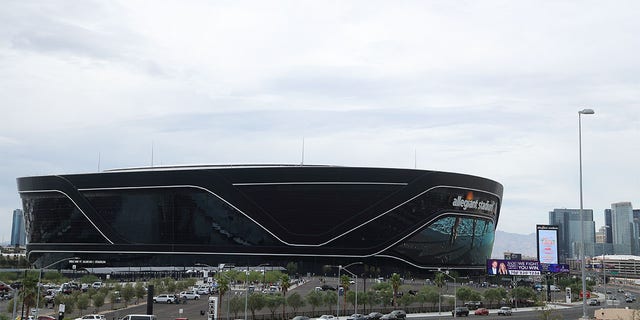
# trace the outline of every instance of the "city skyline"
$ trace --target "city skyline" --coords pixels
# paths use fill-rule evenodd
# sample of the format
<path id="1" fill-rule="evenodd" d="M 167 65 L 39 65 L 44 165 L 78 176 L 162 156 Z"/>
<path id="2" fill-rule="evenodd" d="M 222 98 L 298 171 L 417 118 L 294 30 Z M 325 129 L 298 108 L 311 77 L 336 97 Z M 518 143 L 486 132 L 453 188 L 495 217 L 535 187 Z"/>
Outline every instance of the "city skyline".
<path id="1" fill-rule="evenodd" d="M 16 177 L 96 172 L 107 169 L 156 165 L 274 163 L 406 168 L 464 173 L 496 180 L 505 186 L 498 230 L 519 233 L 535 233 L 535 225 L 547 223 L 549 209 L 579 207 L 578 142 L 578 111 L 590 107 L 596 114 L 582 116 L 582 143 L 584 206 L 593 210 L 597 226 L 604 224 L 603 211 L 619 201 L 639 203 L 640 149 L 632 147 L 640 138 L 639 48 L 637 2 L 568 1 L 557 3 L 487 1 L 482 3 L 409 1 L 400 3 L 360 1 L 346 2 L 277 1 L 269 4 L 257 1 L 174 3 L 99 2 L 66 3 L 34 2 L 7 2 L 0 10 L 0 94 L 2 98 L 0 124 L 0 218 L 10 222 L 12 210 L 22 207 L 16 186 Z M 11 225 L 0 224 L 0 236 L 9 239 Z"/>

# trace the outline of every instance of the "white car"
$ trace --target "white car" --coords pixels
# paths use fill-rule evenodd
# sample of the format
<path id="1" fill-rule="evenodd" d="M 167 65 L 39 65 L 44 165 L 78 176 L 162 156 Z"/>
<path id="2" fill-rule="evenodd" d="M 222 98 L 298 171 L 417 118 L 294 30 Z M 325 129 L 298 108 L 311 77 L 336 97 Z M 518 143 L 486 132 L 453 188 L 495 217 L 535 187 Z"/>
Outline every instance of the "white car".
<path id="1" fill-rule="evenodd" d="M 180 292 L 179 296 L 181 299 L 196 300 L 200 299 L 200 295 L 194 291 L 182 291 L 184 292 Z"/>
<path id="2" fill-rule="evenodd" d="M 210 291 L 208 287 L 200 286 L 202 287 L 198 287 L 194 290 L 197 294 L 202 295 L 208 295 Z"/>
<path id="3" fill-rule="evenodd" d="M 511 316 L 512 314 L 512 309 L 509 307 L 501 307 L 497 313 L 499 317 L 501 315 L 506 316 Z"/>
<path id="4" fill-rule="evenodd" d="M 176 300 L 174 295 L 164 294 L 163 294 L 153 297 L 153 302 L 156 303 L 174 303 L 175 301 Z"/>
<path id="5" fill-rule="evenodd" d="M 87 314 L 89 315 L 85 315 L 80 318 L 76 318 L 75 320 L 106 320 L 105 316 L 104 315 L 96 314 Z"/>

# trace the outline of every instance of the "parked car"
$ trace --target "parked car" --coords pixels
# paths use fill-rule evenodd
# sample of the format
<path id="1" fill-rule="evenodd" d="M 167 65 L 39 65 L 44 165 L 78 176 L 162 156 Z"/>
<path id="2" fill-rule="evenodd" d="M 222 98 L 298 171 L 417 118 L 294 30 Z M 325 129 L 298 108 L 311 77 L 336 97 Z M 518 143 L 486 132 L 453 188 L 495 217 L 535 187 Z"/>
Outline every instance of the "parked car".
<path id="1" fill-rule="evenodd" d="M 512 314 L 512 309 L 509 307 L 501 307 L 498 311 L 497 313 L 500 317 L 500 315 L 507 316 L 511 316 Z"/>
<path id="2" fill-rule="evenodd" d="M 202 295 L 208 295 L 210 292 L 209 287 L 203 286 L 199 286 L 201 287 L 198 287 L 194 290 L 197 294 Z"/>
<path id="3" fill-rule="evenodd" d="M 57 318 L 50 316 L 49 316 L 42 315 L 37 317 L 37 320 L 57 320 Z"/>
<path id="4" fill-rule="evenodd" d="M 488 316 L 489 314 L 489 310 L 485 308 L 477 308 L 479 309 L 475 310 L 474 315 L 484 315 Z"/>
<path id="5" fill-rule="evenodd" d="M 456 307 L 455 310 L 452 311 L 452 316 L 458 317 L 463 316 L 468 316 L 469 314 L 469 309 L 466 307 Z"/>
<path id="6" fill-rule="evenodd" d="M 382 320 L 396 320 L 398 319 L 395 314 L 389 313 L 390 314 L 385 314 L 379 319 Z"/>
<path id="7" fill-rule="evenodd" d="M 100 289 L 103 285 L 103 283 L 99 281 L 92 283 L 92 288 L 96 289 Z"/>
<path id="8" fill-rule="evenodd" d="M 325 284 L 321 286 L 321 288 L 323 291 L 332 290 L 330 291 L 335 291 L 336 289 L 335 287 Z"/>
<path id="9" fill-rule="evenodd" d="M 632 303 L 633 301 L 634 300 L 630 297 L 626 297 L 625 302 L 628 303 Z"/>
<path id="10" fill-rule="evenodd" d="M 333 315 L 322 315 L 317 319 L 334 319 L 337 318 Z"/>
<path id="11" fill-rule="evenodd" d="M 347 317 L 347 320 L 366 320 L 368 319 L 365 315 L 361 314 L 352 314 L 351 316 Z"/>
<path id="12" fill-rule="evenodd" d="M 156 316 L 155 315 L 137 314 L 131 314 L 123 317 L 119 320 L 157 320 Z"/>
<path id="13" fill-rule="evenodd" d="M 307 320 L 311 319 L 307 316 L 296 316 L 291 319 L 293 320 Z"/>
<path id="14" fill-rule="evenodd" d="M 370 312 L 372 313 L 368 314 L 368 318 L 371 320 L 379 320 L 383 315 L 382 313 L 378 312 Z"/>
<path id="15" fill-rule="evenodd" d="M 389 314 L 392 314 L 396 316 L 396 318 L 401 319 L 405 319 L 406 317 L 406 312 L 403 310 L 394 310 Z"/>
<path id="16" fill-rule="evenodd" d="M 600 305 L 600 301 L 596 298 L 591 298 L 590 300 L 589 298 L 588 304 L 591 306 L 596 306 Z"/>
<path id="17" fill-rule="evenodd" d="M 480 301 L 469 301 L 464 304 L 469 310 L 475 310 L 479 308 L 483 307 L 483 303 Z"/>
<path id="18" fill-rule="evenodd" d="M 163 294 L 153 297 L 153 302 L 156 303 L 172 303 L 176 302 L 176 299 L 174 295 L 164 294 Z"/>
<path id="19" fill-rule="evenodd" d="M 119 291 L 115 291 L 111 293 L 111 299 L 115 301 L 111 301 L 114 302 L 118 303 L 122 301 L 122 298 Z"/>
<path id="20" fill-rule="evenodd" d="M 89 315 L 85 315 L 79 318 L 74 319 L 76 320 L 106 320 L 105 316 L 104 315 L 96 314 L 87 314 Z"/>
<path id="21" fill-rule="evenodd" d="M 198 294 L 194 291 L 183 291 L 181 292 L 180 292 L 179 296 L 181 299 L 196 300 L 200 299 L 200 295 Z"/>

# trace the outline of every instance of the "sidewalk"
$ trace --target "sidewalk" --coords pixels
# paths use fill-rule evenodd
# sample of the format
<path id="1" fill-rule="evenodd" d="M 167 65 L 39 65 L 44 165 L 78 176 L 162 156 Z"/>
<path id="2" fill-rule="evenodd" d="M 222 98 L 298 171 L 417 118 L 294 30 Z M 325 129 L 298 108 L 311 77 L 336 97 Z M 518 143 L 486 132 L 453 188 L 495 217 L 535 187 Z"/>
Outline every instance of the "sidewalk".
<path id="1" fill-rule="evenodd" d="M 422 318 L 428 317 L 451 316 L 451 311 L 444 312 L 444 311 L 440 313 L 436 312 L 426 313 L 417 313 L 407 314 L 407 318 Z M 576 303 L 568 304 L 559 304 L 556 303 L 552 304 L 547 304 L 547 308 L 552 309 L 564 309 L 574 307 L 581 305 L 581 303 L 577 304 Z M 512 308 L 512 312 L 515 313 L 529 311 L 538 311 L 543 309 L 545 307 L 527 307 L 523 308 Z M 489 309 L 489 315 L 497 315 L 498 309 Z M 474 310 L 470 310 L 470 314 L 473 314 Z"/>

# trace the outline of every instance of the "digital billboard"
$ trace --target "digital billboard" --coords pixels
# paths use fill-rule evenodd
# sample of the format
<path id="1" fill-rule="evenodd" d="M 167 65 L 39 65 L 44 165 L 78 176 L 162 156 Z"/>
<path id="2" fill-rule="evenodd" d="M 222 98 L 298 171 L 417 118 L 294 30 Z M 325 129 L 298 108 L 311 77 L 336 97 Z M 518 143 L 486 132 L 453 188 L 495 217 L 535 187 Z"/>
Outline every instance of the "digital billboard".
<path id="1" fill-rule="evenodd" d="M 538 261 L 516 260 L 491 259 L 487 261 L 487 275 L 540 275 L 540 264 Z"/>
<path id="2" fill-rule="evenodd" d="M 537 231 L 536 236 L 537 241 L 537 245 L 538 261 L 542 264 L 558 264 L 558 231 L 559 227 L 556 225 L 537 225 L 536 227 Z"/>
<path id="3" fill-rule="evenodd" d="M 570 272 L 569 265 L 567 264 L 550 264 L 547 266 L 547 270 L 552 273 L 568 273 Z"/>

